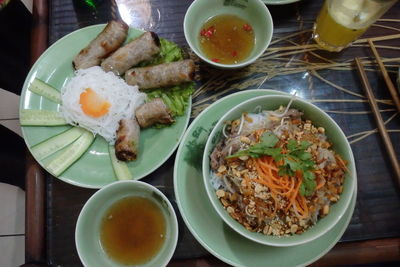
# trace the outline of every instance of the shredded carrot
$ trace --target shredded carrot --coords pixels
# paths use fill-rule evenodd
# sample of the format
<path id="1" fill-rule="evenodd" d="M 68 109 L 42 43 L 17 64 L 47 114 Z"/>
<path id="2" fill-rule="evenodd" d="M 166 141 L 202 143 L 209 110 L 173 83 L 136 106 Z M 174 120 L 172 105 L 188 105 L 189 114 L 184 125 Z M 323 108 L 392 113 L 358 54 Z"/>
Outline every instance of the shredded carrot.
<path id="1" fill-rule="evenodd" d="M 253 164 L 255 165 L 259 178 L 252 180 L 258 183 L 264 185 L 269 188 L 271 195 L 275 205 L 273 214 L 275 214 L 278 208 L 278 195 L 279 195 L 287 199 L 287 204 L 285 209 L 286 213 L 290 208 L 295 206 L 298 213 L 300 217 L 300 219 L 308 217 L 309 211 L 305 197 L 300 194 L 299 190 L 302 183 L 302 173 L 299 171 L 297 171 L 294 177 L 284 176 L 279 176 L 278 172 L 279 170 L 279 163 L 274 162 L 271 156 L 264 156 L 253 160 Z M 318 184 L 322 187 L 324 185 Z"/>
<path id="2" fill-rule="evenodd" d="M 336 160 L 338 160 L 342 168 L 345 169 L 346 172 L 349 172 L 349 168 L 348 170 L 346 162 L 338 155 L 335 155 Z"/>
<path id="3" fill-rule="evenodd" d="M 301 217 L 302 219 L 308 217 L 308 208 L 305 197 L 298 194 L 296 198 L 296 204 L 297 210 L 300 215 L 300 219 Z"/>
<path id="4" fill-rule="evenodd" d="M 288 179 L 290 180 L 290 189 L 286 192 L 281 194 L 284 196 L 290 196 L 292 194 L 295 187 L 295 183 L 296 183 L 293 178 Z"/>
<path id="5" fill-rule="evenodd" d="M 264 183 L 263 184 L 271 188 L 278 188 L 283 189 L 286 188 L 278 184 L 279 180 L 278 181 L 274 181 L 274 179 L 265 167 L 259 165 L 259 160 L 258 158 L 255 162 L 255 165 L 260 178 L 262 179 Z"/>
<path id="6" fill-rule="evenodd" d="M 289 200 L 289 203 L 286 209 L 286 211 L 290 209 L 293 205 L 297 196 L 301 184 L 301 180 L 298 176 L 297 174 L 296 180 L 297 184 L 293 193 Z"/>

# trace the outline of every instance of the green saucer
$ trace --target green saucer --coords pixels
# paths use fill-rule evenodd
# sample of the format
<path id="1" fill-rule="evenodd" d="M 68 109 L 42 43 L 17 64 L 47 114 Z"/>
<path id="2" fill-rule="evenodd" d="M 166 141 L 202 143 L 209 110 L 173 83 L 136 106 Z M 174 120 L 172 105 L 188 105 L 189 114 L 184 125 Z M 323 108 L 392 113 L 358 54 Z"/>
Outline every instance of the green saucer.
<path id="1" fill-rule="evenodd" d="M 174 172 L 174 189 L 179 209 L 187 226 L 196 239 L 212 254 L 227 263 L 236 266 L 297 266 L 307 265 L 317 260 L 329 251 L 338 241 L 348 226 L 354 210 L 356 199 L 356 190 L 354 191 L 350 205 L 345 214 L 331 230 L 322 236 L 308 243 L 290 247 L 274 247 L 263 245 L 249 240 L 235 232 L 227 225 L 223 221 L 213 208 L 204 187 L 202 175 L 202 161 L 203 151 L 209 134 L 216 123 L 230 108 L 250 98 L 263 95 L 284 94 L 278 91 L 260 90 L 249 90 L 230 95 L 214 103 L 201 113 L 192 123 L 186 132 L 178 149 L 175 161 Z"/>

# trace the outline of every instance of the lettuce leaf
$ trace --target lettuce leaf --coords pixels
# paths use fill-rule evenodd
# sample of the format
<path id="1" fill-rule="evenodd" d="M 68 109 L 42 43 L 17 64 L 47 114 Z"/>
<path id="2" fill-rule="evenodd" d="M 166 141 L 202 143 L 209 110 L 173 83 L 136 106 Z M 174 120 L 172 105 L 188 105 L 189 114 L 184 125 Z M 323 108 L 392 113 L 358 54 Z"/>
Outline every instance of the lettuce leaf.
<path id="1" fill-rule="evenodd" d="M 175 43 L 162 38 L 160 38 L 160 53 L 150 61 L 143 62 L 139 65 L 140 67 L 156 65 L 164 63 L 172 62 L 176 61 L 183 60 L 183 52 L 181 48 L 176 44 Z"/>
<path id="2" fill-rule="evenodd" d="M 164 102 L 169 108 L 173 117 L 180 116 L 184 115 L 186 108 L 188 105 L 189 99 L 194 90 L 194 84 L 193 82 L 187 83 L 175 86 L 169 88 L 155 89 L 150 91 L 152 92 L 147 92 L 148 99 L 150 100 L 158 97 L 162 98 Z"/>

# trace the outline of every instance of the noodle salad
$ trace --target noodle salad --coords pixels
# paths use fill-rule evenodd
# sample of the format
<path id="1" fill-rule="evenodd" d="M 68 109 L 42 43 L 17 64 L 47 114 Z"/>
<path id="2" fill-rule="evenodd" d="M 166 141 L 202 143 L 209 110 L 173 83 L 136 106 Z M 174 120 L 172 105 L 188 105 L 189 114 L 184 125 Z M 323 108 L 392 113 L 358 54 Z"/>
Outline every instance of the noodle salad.
<path id="1" fill-rule="evenodd" d="M 296 109 L 289 109 L 290 103 L 286 108 L 282 107 L 274 111 L 262 111 L 258 113 L 245 113 L 238 119 L 226 122 L 223 131 L 224 138 L 217 144 L 210 155 L 211 177 L 211 182 L 217 196 L 229 215 L 250 231 L 262 233 L 266 235 L 285 236 L 302 233 L 312 226 L 321 218 L 329 214 L 330 206 L 339 200 L 342 192 L 345 175 L 347 171 L 346 162 L 331 149 L 332 145 L 327 138 L 324 128 L 314 126 L 311 121 L 302 119 L 302 112 Z"/>

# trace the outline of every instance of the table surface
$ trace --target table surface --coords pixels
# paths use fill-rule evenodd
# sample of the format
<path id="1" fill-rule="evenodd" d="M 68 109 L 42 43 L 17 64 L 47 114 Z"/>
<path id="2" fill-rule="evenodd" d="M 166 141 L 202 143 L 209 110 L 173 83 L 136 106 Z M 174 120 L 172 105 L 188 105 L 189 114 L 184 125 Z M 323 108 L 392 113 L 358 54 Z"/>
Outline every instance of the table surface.
<path id="1" fill-rule="evenodd" d="M 233 71 L 215 70 L 197 60 L 199 70 L 197 76 L 198 90 L 194 93 L 192 117 L 196 116 L 206 107 L 217 99 L 237 91 L 255 88 L 273 89 L 289 93 L 297 91 L 297 95 L 310 101 L 326 111 L 340 125 L 350 142 L 355 156 L 358 175 L 358 194 L 356 208 L 349 226 L 340 242 L 400 237 L 400 195 L 395 186 L 394 177 L 387 155 L 380 137 L 376 130 L 376 125 L 353 64 L 354 56 L 361 57 L 366 64 L 369 79 L 379 102 L 382 116 L 388 121 L 387 127 L 398 155 L 400 157 L 400 121 L 365 38 L 386 36 L 387 40 L 375 42 L 392 79 L 395 79 L 400 60 L 400 32 L 400 3 L 398 3 L 369 29 L 363 37 L 350 47 L 339 53 L 330 53 L 316 49 L 311 36 L 311 28 L 323 1 L 302 1 L 294 4 L 282 6 L 268 6 L 274 21 L 274 33 L 271 45 L 260 59 L 248 67 Z M 108 1 L 54 0 L 49 2 L 49 43 L 52 44 L 63 36 L 75 30 L 86 26 L 105 22 L 118 16 L 118 10 L 124 10 L 122 17 L 130 26 L 155 31 L 161 36 L 187 47 L 183 32 L 183 20 L 186 9 L 192 1 L 188 0 L 126 0 Z M 74 239 L 75 222 L 85 201 L 96 191 L 77 187 L 62 182 L 48 175 L 46 181 L 46 256 L 49 264 L 64 266 L 75 266 L 80 264 L 75 248 Z M 142 180 L 160 188 L 174 204 L 178 214 L 181 233 L 176 251 L 174 255 L 174 260 L 206 256 L 210 255 L 193 237 L 184 224 L 176 206 L 173 190 L 173 173 L 174 155 L 157 170 Z M 94 7 L 87 6 L 86 1 L 95 3 Z"/>

